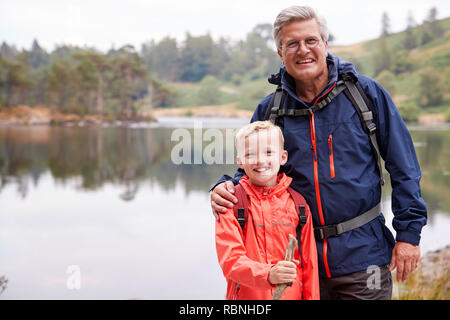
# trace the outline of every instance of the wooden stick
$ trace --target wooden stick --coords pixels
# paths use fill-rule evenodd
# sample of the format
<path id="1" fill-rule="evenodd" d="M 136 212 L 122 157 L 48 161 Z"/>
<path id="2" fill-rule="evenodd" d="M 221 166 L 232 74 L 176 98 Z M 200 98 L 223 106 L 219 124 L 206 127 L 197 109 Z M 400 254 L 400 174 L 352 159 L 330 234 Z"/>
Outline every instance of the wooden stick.
<path id="1" fill-rule="evenodd" d="M 288 261 L 292 261 L 294 256 L 294 252 L 297 246 L 297 239 L 291 234 L 289 234 L 289 239 L 285 254 L 284 260 Z M 280 300 L 287 286 L 291 286 L 292 282 L 280 284 L 275 288 L 272 300 Z"/>

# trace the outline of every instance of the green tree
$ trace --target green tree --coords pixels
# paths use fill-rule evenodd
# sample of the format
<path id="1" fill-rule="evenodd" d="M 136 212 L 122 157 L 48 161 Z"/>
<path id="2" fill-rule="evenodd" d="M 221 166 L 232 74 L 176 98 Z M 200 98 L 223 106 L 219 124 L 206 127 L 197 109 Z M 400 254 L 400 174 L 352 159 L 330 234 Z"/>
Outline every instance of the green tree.
<path id="1" fill-rule="evenodd" d="M 401 50 L 396 52 L 393 59 L 392 68 L 393 73 L 396 75 L 413 71 L 414 64 L 412 62 L 409 56 L 410 52 L 406 50 Z"/>
<path id="2" fill-rule="evenodd" d="M 404 49 L 409 50 L 413 49 L 417 47 L 417 38 L 413 31 L 416 26 L 416 23 L 413 16 L 411 11 L 408 12 L 407 23 L 407 27 L 405 31 L 405 36 L 403 45 Z"/>
<path id="3" fill-rule="evenodd" d="M 206 75 L 209 73 L 210 67 L 210 61 L 213 54 L 214 43 L 213 40 L 209 34 L 197 37 L 192 36 L 188 33 L 181 52 L 180 63 L 179 67 L 181 72 L 180 79 L 182 81 L 198 82 Z"/>
<path id="4" fill-rule="evenodd" d="M 377 40 L 377 44 L 376 51 L 374 55 L 374 61 L 375 77 L 379 74 L 384 70 L 389 70 L 391 69 L 392 59 L 392 53 L 388 43 L 387 38 L 386 36 L 382 36 Z"/>
<path id="5" fill-rule="evenodd" d="M 438 21 L 437 16 L 438 12 L 436 7 L 432 7 L 434 8 L 431 8 L 428 14 L 426 19 L 425 19 L 421 28 L 422 33 L 421 36 L 421 44 L 424 45 L 433 40 L 442 36 L 443 34 L 443 30 Z"/>
<path id="6" fill-rule="evenodd" d="M 209 75 L 204 77 L 200 84 L 201 84 L 200 88 L 197 95 L 197 105 L 214 105 L 220 103 L 221 97 L 221 93 L 219 89 L 220 85 L 219 81 L 213 76 Z"/>
<path id="7" fill-rule="evenodd" d="M 388 36 L 391 34 L 390 27 L 390 19 L 387 13 L 388 12 L 383 12 L 382 15 L 382 27 L 381 36 Z"/>
<path id="8" fill-rule="evenodd" d="M 6 60 L 12 62 L 16 61 L 15 60 L 15 58 L 18 53 L 17 49 L 13 46 L 10 46 L 5 42 L 4 41 L 0 47 L 0 56 L 1 56 Z"/>
<path id="9" fill-rule="evenodd" d="M 405 122 L 413 122 L 417 121 L 421 112 L 421 110 L 417 105 L 416 103 L 409 101 L 405 102 L 402 102 L 397 105 L 399 111 L 402 117 Z"/>
<path id="10" fill-rule="evenodd" d="M 438 11 L 436 7 L 432 7 L 434 8 L 431 8 L 425 21 L 427 23 L 430 30 L 433 35 L 434 38 L 437 38 L 443 35 L 443 30 L 437 18 L 438 14 Z"/>
<path id="11" fill-rule="evenodd" d="M 89 102 L 86 103 L 92 112 L 95 104 L 95 113 L 102 114 L 104 110 L 104 104 L 105 96 L 104 92 L 105 88 L 105 74 L 111 67 L 110 60 L 102 54 L 92 50 L 88 50 L 88 51 L 77 53 L 74 56 L 80 63 L 79 67 L 81 76 L 86 79 L 86 83 L 82 83 L 82 88 L 88 91 L 88 96 L 90 97 Z M 83 78 L 81 82 L 84 82 Z"/>
<path id="12" fill-rule="evenodd" d="M 443 101 L 445 90 L 445 85 L 443 80 L 441 76 L 433 67 L 428 67 L 420 71 L 419 75 L 419 79 L 418 102 L 420 106 L 425 107 L 436 106 L 442 103 Z"/>
<path id="13" fill-rule="evenodd" d="M 41 47 L 36 39 L 34 39 L 32 45 L 31 52 L 30 50 L 29 57 L 30 63 L 33 68 L 37 68 L 41 66 L 42 65 L 47 65 L 49 62 L 49 56 L 47 52 L 42 48 Z"/>
<path id="14" fill-rule="evenodd" d="M 26 54 L 22 53 L 16 57 L 17 62 L 10 62 L 3 58 L 0 59 L 0 87 L 3 94 L 3 103 L 8 107 L 21 103 L 27 100 L 27 94 L 29 90 L 33 85 L 28 76 L 29 66 Z"/>
<path id="15" fill-rule="evenodd" d="M 67 111 L 72 110 L 73 112 L 76 104 L 77 92 L 77 85 L 80 81 L 78 79 L 79 75 L 75 66 L 66 60 L 59 60 L 52 65 L 49 72 L 48 81 L 48 90 L 49 102 L 56 105 L 62 111 Z"/>
<path id="16" fill-rule="evenodd" d="M 136 110 L 133 106 L 133 101 L 137 100 L 141 98 L 141 94 L 146 91 L 148 83 L 147 78 L 147 69 L 143 60 L 137 53 L 133 46 L 126 45 L 118 50 L 110 52 L 112 69 L 111 68 L 110 88 L 112 98 L 116 100 L 118 108 L 119 117 L 123 119 L 132 119 L 136 114 Z"/>
<path id="17" fill-rule="evenodd" d="M 175 38 L 165 37 L 157 44 L 153 41 L 143 44 L 141 50 L 141 54 L 150 70 L 159 77 L 171 81 L 175 81 L 179 79 L 179 73 L 178 71 L 180 55 L 176 39 Z"/>
<path id="18" fill-rule="evenodd" d="M 394 81 L 395 76 L 394 75 L 391 71 L 387 70 L 384 70 L 377 76 L 376 81 L 379 82 L 383 87 L 383 88 L 387 90 L 391 96 L 394 96 L 396 92 Z"/>

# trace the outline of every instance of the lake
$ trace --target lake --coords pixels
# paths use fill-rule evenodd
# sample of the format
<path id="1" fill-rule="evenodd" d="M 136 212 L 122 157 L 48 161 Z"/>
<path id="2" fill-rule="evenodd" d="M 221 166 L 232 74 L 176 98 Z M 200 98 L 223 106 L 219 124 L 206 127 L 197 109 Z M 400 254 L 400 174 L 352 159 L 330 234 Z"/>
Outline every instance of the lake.
<path id="1" fill-rule="evenodd" d="M 0 296 L 3 299 L 224 299 L 226 284 L 217 261 L 214 243 L 214 221 L 209 204 L 209 187 L 224 173 L 232 175 L 238 166 L 228 160 L 234 158 L 233 144 L 226 139 L 239 127 L 246 123 L 246 119 L 161 118 L 160 124 L 144 124 L 78 127 L 18 126 L 0 126 L 0 276 L 4 275 L 8 280 L 7 288 Z M 422 232 L 422 253 L 440 248 L 450 243 L 450 127 L 435 129 L 423 127 L 410 127 L 423 174 L 421 182 L 422 194 L 428 205 L 429 219 Z M 389 178 L 383 192 L 383 209 L 388 225 L 391 229 L 390 191 Z M 190 134 L 194 148 L 191 154 L 173 151 L 186 133 Z M 223 137 L 222 149 L 211 151 L 211 142 Z M 192 163 L 180 163 L 181 156 L 190 159 Z"/>

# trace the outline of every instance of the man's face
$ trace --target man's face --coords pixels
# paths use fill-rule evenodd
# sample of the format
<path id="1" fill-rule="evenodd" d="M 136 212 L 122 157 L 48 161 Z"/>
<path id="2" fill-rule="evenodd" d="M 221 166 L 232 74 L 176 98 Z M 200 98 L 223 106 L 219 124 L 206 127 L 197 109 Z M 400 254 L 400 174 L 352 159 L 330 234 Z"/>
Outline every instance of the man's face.
<path id="1" fill-rule="evenodd" d="M 240 168 L 244 170 L 249 178 L 250 183 L 259 186 L 275 187 L 278 173 L 280 166 L 285 164 L 287 160 L 287 151 L 283 150 L 278 131 L 271 129 L 273 130 L 260 130 L 249 135 L 245 140 L 245 147 L 243 143 L 238 146 L 238 155 L 237 160 Z"/>
<path id="2" fill-rule="evenodd" d="M 321 39 L 318 22 L 314 19 L 308 20 L 294 21 L 284 26 L 281 31 L 281 50 L 277 51 L 288 73 L 296 80 L 303 82 L 313 82 L 325 74 L 327 74 L 327 66 L 326 61 L 328 44 Z M 295 43 L 296 40 L 301 42 L 297 50 L 293 51 L 287 47 L 291 43 Z M 314 39 L 318 40 L 317 46 L 309 48 L 307 43 L 314 42 Z"/>

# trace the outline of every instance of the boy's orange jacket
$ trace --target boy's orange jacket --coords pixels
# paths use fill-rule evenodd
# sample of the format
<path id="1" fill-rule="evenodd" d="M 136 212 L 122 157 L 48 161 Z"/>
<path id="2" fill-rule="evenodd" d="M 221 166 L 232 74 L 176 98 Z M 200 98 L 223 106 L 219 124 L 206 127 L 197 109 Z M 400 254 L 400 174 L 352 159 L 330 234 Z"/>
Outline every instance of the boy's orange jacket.
<path id="1" fill-rule="evenodd" d="M 248 207 L 248 220 L 245 225 L 243 235 L 232 208 L 220 216 L 220 220 L 216 222 L 216 248 L 220 265 L 227 280 L 227 299 L 235 299 L 266 300 L 271 299 L 276 285 L 272 285 L 268 280 L 270 269 L 278 262 L 284 259 L 289 234 L 296 236 L 296 229 L 299 222 L 298 214 L 293 200 L 287 190 L 292 180 L 283 173 L 278 176 L 278 184 L 273 188 L 253 186 L 245 175 L 239 182 L 249 196 Z M 297 277 L 292 286 L 286 288 L 282 299 L 319 299 L 319 288 L 318 267 L 316 245 L 309 206 L 303 199 L 306 210 L 307 224 L 302 228 L 301 241 L 303 268 L 298 264 L 297 271 Z M 295 252 L 294 259 L 299 260 L 298 247 Z"/>

